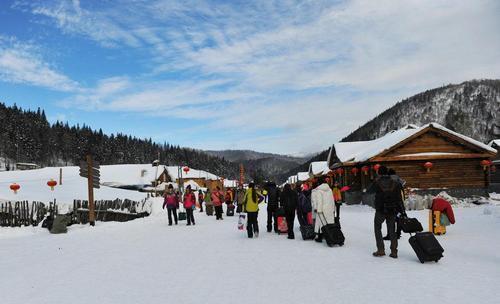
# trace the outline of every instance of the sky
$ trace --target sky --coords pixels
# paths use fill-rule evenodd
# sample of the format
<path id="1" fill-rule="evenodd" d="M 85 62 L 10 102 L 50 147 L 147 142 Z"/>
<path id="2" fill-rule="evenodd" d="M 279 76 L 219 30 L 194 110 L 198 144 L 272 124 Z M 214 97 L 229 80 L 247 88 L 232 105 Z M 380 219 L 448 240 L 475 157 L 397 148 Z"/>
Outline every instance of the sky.
<path id="1" fill-rule="evenodd" d="M 270 0 L 258 1 L 124 0 L 23 1 L 1 0 L 0 5 L 0 102 L 31 109 L 44 108 L 50 122 L 66 121 L 72 124 L 85 124 L 110 134 L 119 132 L 163 142 L 200 149 L 249 149 L 266 152 L 301 155 L 323 150 L 397 102 L 427 89 L 474 79 L 500 78 L 500 1 L 494 0 L 322 1 Z"/>

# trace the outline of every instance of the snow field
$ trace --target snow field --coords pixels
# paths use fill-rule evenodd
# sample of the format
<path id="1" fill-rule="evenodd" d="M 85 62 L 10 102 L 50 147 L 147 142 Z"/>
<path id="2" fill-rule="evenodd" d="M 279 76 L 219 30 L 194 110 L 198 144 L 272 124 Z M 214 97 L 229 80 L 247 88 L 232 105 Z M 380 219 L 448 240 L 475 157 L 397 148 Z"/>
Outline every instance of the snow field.
<path id="1" fill-rule="evenodd" d="M 258 239 L 246 239 L 246 232 L 236 230 L 238 217 L 224 217 L 223 222 L 195 211 L 196 226 L 186 226 L 186 220 L 175 226 L 168 227 L 166 213 L 160 209 L 161 199 L 154 199 L 152 217 L 124 223 L 98 222 L 96 227 L 78 225 L 69 227 L 69 234 L 51 235 L 41 228 L 25 227 L 12 236 L 10 228 L 0 229 L 0 274 L 2 303 L 236 303 L 240 304 L 253 303 L 381 303 L 400 301 L 411 303 L 439 302 L 444 303 L 494 303 L 499 296 L 500 264 L 498 234 L 500 230 L 500 218 L 492 206 L 456 209 L 457 224 L 449 227 L 447 235 L 437 237 L 445 249 L 444 258 L 438 263 L 420 264 L 408 242 L 408 234 L 401 237 L 398 260 L 387 257 L 375 258 L 370 255 L 375 249 L 373 230 L 373 210 L 365 206 L 344 206 L 341 212 L 341 220 L 346 238 L 346 246 L 332 248 L 310 241 L 302 241 L 299 230 L 295 227 L 296 240 L 265 232 L 266 207 L 262 204 L 259 216 L 260 235 Z M 409 216 L 416 216 L 427 228 L 427 211 L 410 211 Z M 495 212 L 484 214 L 488 207 Z"/>

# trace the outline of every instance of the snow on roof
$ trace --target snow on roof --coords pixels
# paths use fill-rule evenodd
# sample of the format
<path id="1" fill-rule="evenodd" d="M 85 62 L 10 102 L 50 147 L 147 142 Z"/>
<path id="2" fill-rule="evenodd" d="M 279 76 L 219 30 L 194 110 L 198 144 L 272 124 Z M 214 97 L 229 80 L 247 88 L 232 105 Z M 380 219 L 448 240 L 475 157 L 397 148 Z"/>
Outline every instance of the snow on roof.
<path id="1" fill-rule="evenodd" d="M 292 175 L 294 176 L 290 176 L 287 181 L 287 183 L 292 184 L 297 182 L 297 175 Z"/>
<path id="2" fill-rule="evenodd" d="M 182 173 L 182 178 L 189 179 L 204 178 L 207 180 L 217 180 L 220 178 L 219 177 L 213 174 L 203 170 L 199 170 L 191 168 L 190 169 L 186 174 L 183 170 Z M 168 174 L 173 180 L 177 180 L 179 177 L 179 168 L 183 168 L 185 167 L 177 166 L 165 166 L 166 171 L 167 169 Z"/>
<path id="3" fill-rule="evenodd" d="M 237 187 L 239 182 L 235 180 L 229 180 L 225 179 L 224 182 L 224 187 L 229 188 L 233 188 Z"/>
<path id="4" fill-rule="evenodd" d="M 156 173 L 156 167 L 154 167 L 150 164 L 125 164 L 123 165 L 109 165 L 101 166 L 100 171 L 101 178 L 100 179 L 101 183 L 105 184 L 109 186 L 119 186 L 142 185 L 148 185 L 154 182 Z M 158 176 L 161 172 L 161 166 L 158 169 Z"/>
<path id="5" fill-rule="evenodd" d="M 369 141 L 347 142 L 342 142 L 334 144 L 336 154 L 341 162 L 362 162 L 378 155 L 417 133 L 429 127 L 435 128 L 458 137 L 472 144 L 488 151 L 496 153 L 496 150 L 489 146 L 464 135 L 452 131 L 437 123 L 431 123 L 418 128 L 413 125 L 408 125 L 396 131 L 393 131 L 377 139 Z"/>
<path id="6" fill-rule="evenodd" d="M 303 182 L 301 181 L 305 181 L 309 179 L 309 172 L 298 172 L 297 176 L 297 180 L 295 181 Z"/>
<path id="7" fill-rule="evenodd" d="M 327 161 L 319 161 L 315 162 L 311 162 L 310 167 L 309 165 L 309 170 L 308 172 L 310 176 L 314 176 L 328 174 L 326 173 L 330 172 Z"/>
<path id="8" fill-rule="evenodd" d="M 500 147 L 500 139 L 497 139 L 490 141 L 488 145 L 492 147 L 494 146 L 492 145 L 495 145 L 499 147 Z"/>

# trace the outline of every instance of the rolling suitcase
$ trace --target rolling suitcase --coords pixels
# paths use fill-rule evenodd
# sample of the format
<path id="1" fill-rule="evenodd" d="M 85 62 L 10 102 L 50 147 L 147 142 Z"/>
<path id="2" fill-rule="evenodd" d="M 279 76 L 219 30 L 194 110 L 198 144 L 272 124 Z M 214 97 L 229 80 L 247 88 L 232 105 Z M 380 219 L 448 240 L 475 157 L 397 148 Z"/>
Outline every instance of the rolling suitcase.
<path id="1" fill-rule="evenodd" d="M 235 209 L 234 205 L 228 205 L 226 213 L 227 216 L 234 216 L 234 209 Z"/>
<path id="2" fill-rule="evenodd" d="M 214 209 L 213 205 L 206 205 L 206 212 L 207 216 L 213 216 L 214 210 Z"/>
<path id="3" fill-rule="evenodd" d="M 178 216 L 178 220 L 181 221 L 186 220 L 187 218 L 186 212 L 179 212 Z"/>
<path id="4" fill-rule="evenodd" d="M 301 227 L 300 225 L 300 230 L 303 240 L 314 240 L 315 238 L 314 226 L 312 225 L 302 225 Z"/>
<path id="5" fill-rule="evenodd" d="M 277 218 L 278 234 L 286 233 L 288 232 L 288 228 L 286 220 L 285 213 L 284 209 L 281 208 L 277 210 L 276 214 Z"/>
<path id="6" fill-rule="evenodd" d="M 343 246 L 345 241 L 345 238 L 342 232 L 341 228 L 340 223 L 336 222 L 338 223 L 328 224 L 324 225 L 324 223 L 320 215 L 319 217 L 321 222 L 323 226 L 321 230 L 322 233 L 324 238 L 325 238 L 326 242 L 329 247 L 333 247 L 335 245 Z M 325 221 L 326 223 L 326 218 Z"/>
<path id="7" fill-rule="evenodd" d="M 409 238 L 409 242 L 416 254 L 420 262 L 423 263 L 427 261 L 433 261 L 438 262 L 443 256 L 444 249 L 441 246 L 435 237 L 432 232 L 421 232 L 417 233 Z"/>

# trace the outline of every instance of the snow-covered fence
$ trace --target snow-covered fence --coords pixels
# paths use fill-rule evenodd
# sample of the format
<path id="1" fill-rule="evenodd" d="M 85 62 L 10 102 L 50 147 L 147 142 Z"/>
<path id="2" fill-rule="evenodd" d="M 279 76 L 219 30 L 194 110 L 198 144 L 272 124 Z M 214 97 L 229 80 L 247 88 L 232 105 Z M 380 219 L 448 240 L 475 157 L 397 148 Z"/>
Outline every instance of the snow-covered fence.
<path id="1" fill-rule="evenodd" d="M 0 226 L 5 227 L 12 227 L 29 226 L 31 225 L 36 226 L 43 220 L 47 213 L 52 215 L 57 214 L 58 209 L 56 202 L 50 202 L 47 206 L 45 203 L 39 202 L 20 201 L 12 202 L 11 201 L 0 203 Z"/>
<path id="2" fill-rule="evenodd" d="M 113 221 L 124 222 L 139 218 L 142 218 L 149 215 L 145 207 L 146 201 L 139 202 L 126 199 L 124 200 L 117 199 L 115 200 L 103 200 L 95 202 L 96 220 L 101 221 Z M 74 200 L 73 207 L 74 212 L 73 214 L 75 223 L 85 224 L 88 223 L 88 201 L 83 200 Z"/>

